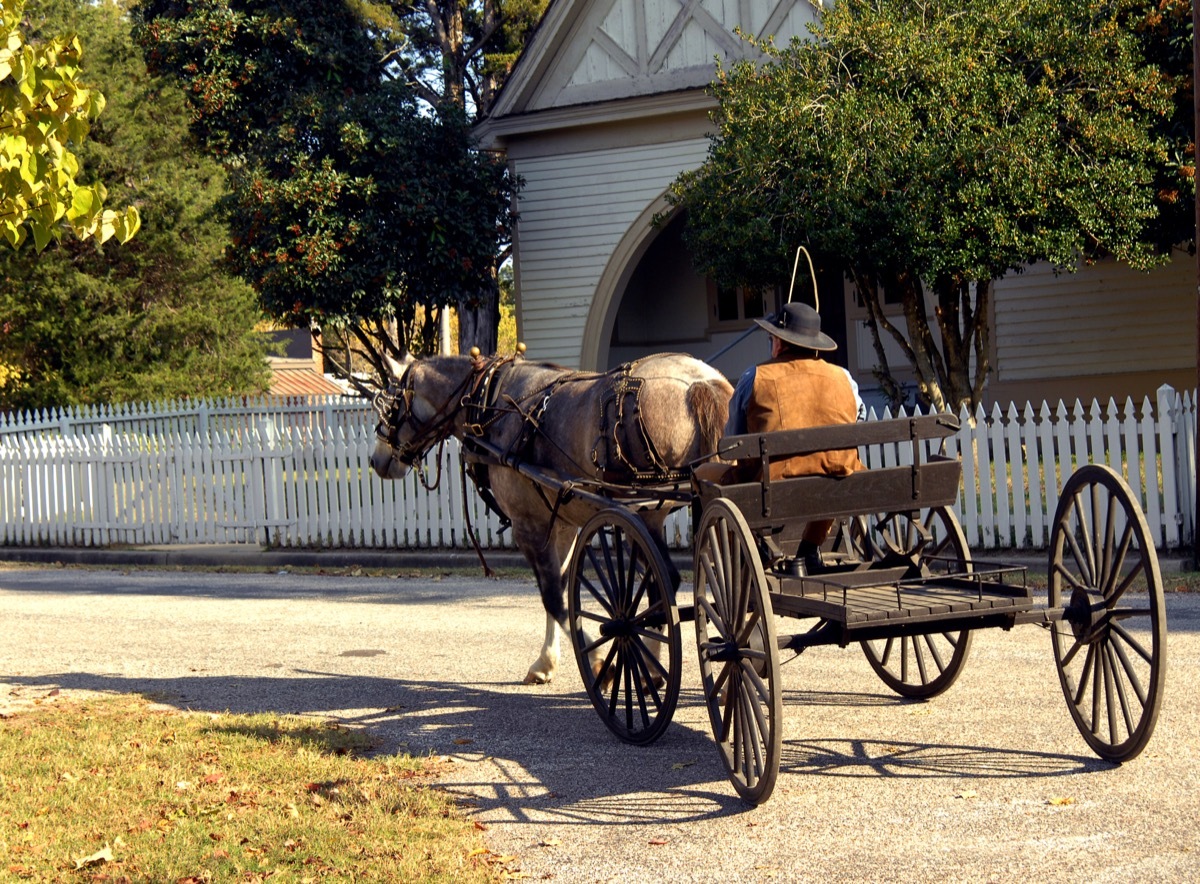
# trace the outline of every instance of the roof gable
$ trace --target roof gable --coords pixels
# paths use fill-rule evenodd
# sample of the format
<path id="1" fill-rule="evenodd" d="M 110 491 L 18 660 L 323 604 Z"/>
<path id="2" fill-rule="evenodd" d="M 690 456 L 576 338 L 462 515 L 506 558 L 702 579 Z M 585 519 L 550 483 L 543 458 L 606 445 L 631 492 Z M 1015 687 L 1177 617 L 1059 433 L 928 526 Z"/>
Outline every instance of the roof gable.
<path id="1" fill-rule="evenodd" d="M 496 118 L 582 104 L 705 87 L 712 81 L 715 56 L 726 62 L 751 55 L 750 47 L 734 33 L 735 27 L 759 37 L 773 36 L 780 44 L 806 32 L 806 25 L 818 18 L 820 0 L 554 0 L 488 116 Z"/>

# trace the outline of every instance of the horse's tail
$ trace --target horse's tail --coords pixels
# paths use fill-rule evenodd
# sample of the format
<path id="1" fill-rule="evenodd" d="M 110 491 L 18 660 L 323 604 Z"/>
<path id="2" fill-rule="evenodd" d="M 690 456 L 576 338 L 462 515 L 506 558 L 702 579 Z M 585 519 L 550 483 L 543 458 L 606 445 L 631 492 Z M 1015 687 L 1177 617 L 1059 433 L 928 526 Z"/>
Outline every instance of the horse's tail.
<path id="1" fill-rule="evenodd" d="M 724 378 L 716 378 L 694 383 L 689 387 L 687 394 L 688 405 L 696 417 L 700 435 L 701 450 L 705 454 L 710 454 L 716 451 L 718 443 L 723 434 L 728 417 L 730 399 L 734 390 Z"/>

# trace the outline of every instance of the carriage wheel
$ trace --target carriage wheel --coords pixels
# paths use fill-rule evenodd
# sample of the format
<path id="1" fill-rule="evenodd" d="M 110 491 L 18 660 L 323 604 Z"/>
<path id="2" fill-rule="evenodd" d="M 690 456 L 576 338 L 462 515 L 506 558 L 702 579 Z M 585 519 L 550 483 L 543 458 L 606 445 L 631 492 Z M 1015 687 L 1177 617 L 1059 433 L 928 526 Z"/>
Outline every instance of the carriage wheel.
<path id="1" fill-rule="evenodd" d="M 1069 710 L 1086 742 L 1101 758 L 1119 763 L 1133 758 L 1144 749 L 1154 730 L 1162 700 L 1166 662 L 1166 614 L 1159 563 L 1144 515 L 1124 480 L 1107 466 L 1089 465 L 1080 468 L 1067 482 L 1057 507 L 1050 542 L 1048 610 L 1063 609 L 1063 619 L 1051 625 L 1054 655 Z"/>
<path id="2" fill-rule="evenodd" d="M 740 511 L 722 498 L 706 503 L 696 545 L 694 567 L 695 593 L 695 619 L 702 683 L 709 717 L 723 763 L 737 792 L 748 802 L 759 805 L 769 797 L 776 782 L 782 745 L 782 710 L 778 652 L 772 612 L 764 571 L 752 536 Z"/>
<path id="3" fill-rule="evenodd" d="M 678 700 L 681 665 L 681 640 L 673 587 L 664 558 L 643 520 L 623 510 L 615 508 L 598 512 L 586 523 L 577 541 L 569 572 L 568 612 L 570 633 L 583 683 L 596 711 L 609 729 L 624 742 L 648 745 L 659 737 L 670 722 Z"/>
<path id="4" fill-rule="evenodd" d="M 886 685 L 901 696 L 914 699 L 929 699 L 947 690 L 961 674 L 971 646 L 972 633 L 969 629 L 956 632 L 935 633 L 862 641 L 861 646 L 869 663 Z M 969 552 L 965 535 L 953 511 L 945 506 L 926 510 L 921 517 L 922 526 L 936 538 L 920 551 L 921 563 L 931 574 L 962 573 L 969 568 Z M 911 556 L 918 548 L 921 535 L 908 513 L 894 513 L 872 518 L 874 530 L 867 533 L 862 546 L 864 558 L 879 558 L 888 554 Z"/>

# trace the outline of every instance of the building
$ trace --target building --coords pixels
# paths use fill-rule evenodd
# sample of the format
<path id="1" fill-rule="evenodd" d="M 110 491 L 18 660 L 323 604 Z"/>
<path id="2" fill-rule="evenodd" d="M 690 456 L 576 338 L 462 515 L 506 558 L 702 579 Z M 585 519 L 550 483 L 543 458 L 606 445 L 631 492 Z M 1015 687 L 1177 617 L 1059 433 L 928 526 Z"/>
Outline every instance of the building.
<path id="1" fill-rule="evenodd" d="M 800 34 L 819 16 L 819 0 L 554 0 L 477 133 L 484 147 L 504 151 L 515 173 L 524 179 L 514 252 L 520 338 L 536 358 L 597 370 L 652 351 L 677 350 L 703 357 L 732 378 L 766 354 L 761 335 L 742 336 L 754 317 L 771 312 L 788 293 L 722 290 L 696 272 L 680 235 L 684 219 L 671 215 L 665 192 L 679 173 L 705 160 L 715 56 L 727 63 L 754 51 L 734 33 L 735 28 L 782 43 Z M 993 302 L 991 402 L 1149 395 L 1164 382 L 1189 390 L 1196 382 L 1195 264 L 1186 257 L 1146 275 L 1110 262 L 1060 276 L 1040 266 L 997 282 Z M 838 268 L 818 268 L 820 307 L 826 329 L 840 344 L 838 355 L 870 397 L 876 360 L 864 314 Z M 890 357 L 893 369 L 906 364 L 897 352 Z M 811 302 L 811 290 L 795 294 Z"/>

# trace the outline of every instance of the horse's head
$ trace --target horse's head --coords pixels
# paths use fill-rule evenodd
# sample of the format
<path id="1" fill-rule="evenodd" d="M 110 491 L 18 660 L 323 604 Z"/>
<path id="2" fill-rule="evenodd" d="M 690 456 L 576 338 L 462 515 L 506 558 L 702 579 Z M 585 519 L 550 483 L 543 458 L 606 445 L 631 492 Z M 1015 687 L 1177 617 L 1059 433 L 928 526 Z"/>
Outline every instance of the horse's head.
<path id="1" fill-rule="evenodd" d="M 453 432 L 455 420 L 460 409 L 461 392 L 455 380 L 432 368 L 428 362 L 419 361 L 408 355 L 403 362 L 387 359 L 392 377 L 387 390 L 375 396 L 374 407 L 380 419 L 376 427 L 376 447 L 370 458 L 372 467 L 382 478 L 399 479 L 435 445 Z"/>

